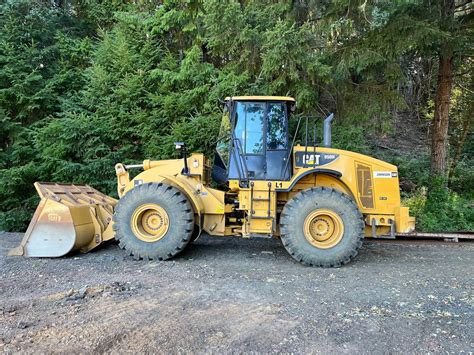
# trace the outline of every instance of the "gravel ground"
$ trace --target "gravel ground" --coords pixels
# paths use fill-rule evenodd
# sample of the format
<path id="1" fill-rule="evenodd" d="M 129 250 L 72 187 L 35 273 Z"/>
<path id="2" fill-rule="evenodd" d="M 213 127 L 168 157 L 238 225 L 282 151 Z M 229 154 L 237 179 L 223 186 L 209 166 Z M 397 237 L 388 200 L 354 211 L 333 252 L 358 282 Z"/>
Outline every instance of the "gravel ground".
<path id="1" fill-rule="evenodd" d="M 7 250 L 20 242 L 21 234 L 0 233 L 0 352 L 124 352 L 251 352 L 334 353 L 338 352 L 401 353 L 418 353 L 435 352 L 468 353 L 474 351 L 473 243 L 409 242 L 366 242 L 358 257 L 347 266 L 337 269 L 305 268 L 291 259 L 278 241 L 265 239 L 214 238 L 203 236 L 173 261 L 161 262 L 135 261 L 112 243 L 91 253 L 58 259 L 30 259 L 6 256 Z"/>

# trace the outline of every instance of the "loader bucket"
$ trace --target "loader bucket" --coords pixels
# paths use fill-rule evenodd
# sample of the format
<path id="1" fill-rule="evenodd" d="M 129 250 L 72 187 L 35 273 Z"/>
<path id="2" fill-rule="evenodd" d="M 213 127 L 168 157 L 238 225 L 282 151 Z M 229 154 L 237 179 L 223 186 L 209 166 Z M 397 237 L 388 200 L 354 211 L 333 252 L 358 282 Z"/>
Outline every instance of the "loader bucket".
<path id="1" fill-rule="evenodd" d="M 74 185 L 36 182 L 35 187 L 41 199 L 20 245 L 10 251 L 8 255 L 17 255 L 29 257 L 61 257 L 72 251 L 78 250 L 82 252 L 86 252 L 97 246 L 106 240 L 113 238 L 111 221 L 114 207 L 118 201 L 86 185 Z"/>

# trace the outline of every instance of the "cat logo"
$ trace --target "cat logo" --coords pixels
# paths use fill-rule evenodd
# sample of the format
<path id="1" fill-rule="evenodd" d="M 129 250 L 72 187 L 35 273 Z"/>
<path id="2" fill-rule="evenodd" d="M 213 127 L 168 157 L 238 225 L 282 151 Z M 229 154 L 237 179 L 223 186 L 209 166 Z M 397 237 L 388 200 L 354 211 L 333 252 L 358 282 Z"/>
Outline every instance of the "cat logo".
<path id="1" fill-rule="evenodd" d="M 322 157 L 318 154 L 304 154 L 303 157 L 303 164 L 312 165 L 319 165 L 320 163 L 320 157 Z"/>
<path id="2" fill-rule="evenodd" d="M 51 222 L 60 222 L 61 220 L 61 216 L 55 213 L 49 213 L 48 216 L 48 220 Z"/>
<path id="3" fill-rule="evenodd" d="M 330 163 L 336 160 L 340 156 L 337 154 L 333 154 L 306 152 L 296 152 L 295 155 L 296 167 L 313 167 L 325 165 Z"/>

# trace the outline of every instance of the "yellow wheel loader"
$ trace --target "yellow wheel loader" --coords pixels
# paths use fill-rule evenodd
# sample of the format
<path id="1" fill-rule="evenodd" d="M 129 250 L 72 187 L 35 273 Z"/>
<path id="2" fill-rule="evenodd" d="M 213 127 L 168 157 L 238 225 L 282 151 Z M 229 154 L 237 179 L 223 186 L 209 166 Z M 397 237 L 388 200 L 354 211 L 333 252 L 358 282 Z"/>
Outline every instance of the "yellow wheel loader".
<path id="1" fill-rule="evenodd" d="M 224 112 L 220 135 L 225 138 L 218 141 L 213 164 L 201 154 L 188 154 L 184 143 L 176 142 L 176 147 L 181 153 L 181 159 L 155 161 L 146 159 L 142 164 L 132 165 L 116 164 L 115 169 L 117 177 L 119 201 L 109 197 L 90 187 L 49 183 L 36 183 L 36 188 L 42 199 L 20 246 L 11 251 L 11 255 L 21 255 L 33 257 L 58 257 L 75 250 L 86 252 L 115 237 L 121 247 L 136 259 L 165 260 L 174 257 L 203 232 L 213 236 L 270 237 L 279 238 L 290 255 L 299 262 L 309 266 L 337 267 L 347 263 L 357 255 L 364 238 L 414 231 L 415 219 L 409 216 L 409 208 L 401 206 L 397 168 L 391 164 L 357 153 L 331 148 L 331 115 L 324 120 L 323 145 L 317 146 L 313 118 L 298 116 L 295 134 L 289 136 L 289 120 L 295 109 L 295 100 L 290 97 L 268 96 L 227 97 L 223 102 Z M 129 175 L 129 169 L 142 169 L 132 180 Z"/>

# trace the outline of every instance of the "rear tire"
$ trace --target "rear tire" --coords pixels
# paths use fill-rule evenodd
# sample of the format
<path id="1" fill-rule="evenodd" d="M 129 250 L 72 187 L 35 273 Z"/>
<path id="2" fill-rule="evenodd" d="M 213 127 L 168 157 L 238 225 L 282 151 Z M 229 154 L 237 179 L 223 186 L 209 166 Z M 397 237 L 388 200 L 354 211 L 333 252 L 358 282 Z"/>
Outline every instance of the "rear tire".
<path id="1" fill-rule="evenodd" d="M 348 196 L 334 189 L 321 187 L 308 189 L 300 192 L 287 202 L 282 212 L 280 222 L 282 243 L 291 256 L 296 260 L 308 266 L 331 267 L 339 267 L 353 259 L 362 245 L 364 234 L 364 224 L 363 217 L 354 201 Z"/>
<path id="2" fill-rule="evenodd" d="M 135 259 L 166 260 L 175 256 L 185 248 L 190 242 L 194 226 L 194 214 L 193 209 L 187 198 L 181 191 L 174 187 L 163 183 L 148 183 L 135 187 L 119 200 L 113 217 L 114 223 L 115 237 L 118 241 L 121 248 L 127 250 Z"/>

